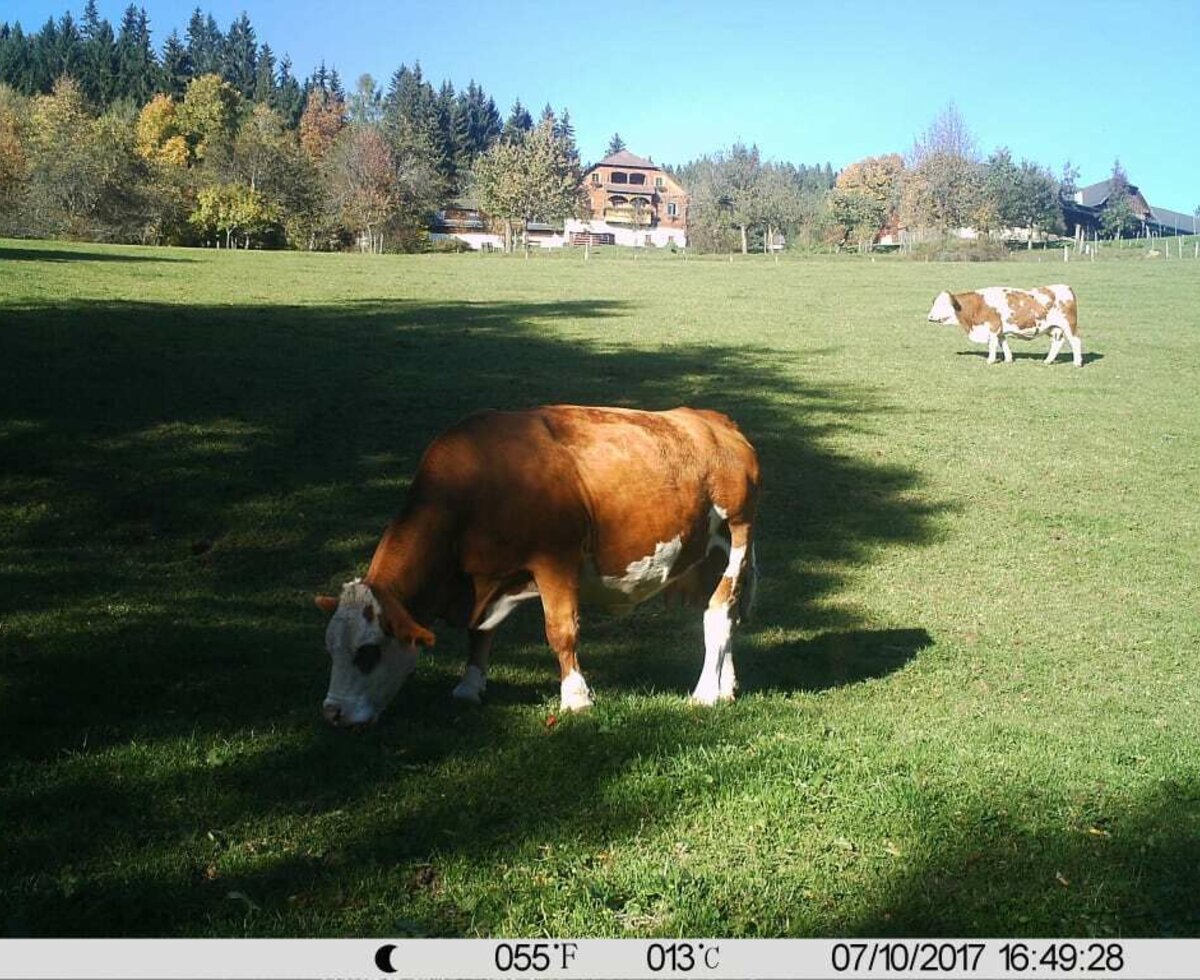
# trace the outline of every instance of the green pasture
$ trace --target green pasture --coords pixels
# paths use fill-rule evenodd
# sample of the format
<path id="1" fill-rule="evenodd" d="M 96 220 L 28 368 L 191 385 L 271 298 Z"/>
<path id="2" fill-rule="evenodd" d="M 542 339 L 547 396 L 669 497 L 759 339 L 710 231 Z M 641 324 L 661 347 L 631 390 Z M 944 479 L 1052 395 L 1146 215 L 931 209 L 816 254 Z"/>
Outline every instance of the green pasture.
<path id="1" fill-rule="evenodd" d="M 1200 262 L 1117 249 L 1087 263 L 1035 252 L 1001 264 L 937 264 L 870 256 L 708 259 L 669 254 L 368 256 L 158 250 L 0 242 L 0 927 L 7 936 L 414 936 L 1200 935 Z M 652 603 L 624 621 L 585 616 L 580 660 L 598 701 L 588 714 L 557 718 L 557 669 L 532 606 L 504 624 L 484 707 L 451 701 L 466 639 L 446 629 L 379 726 L 359 735 L 329 729 L 318 714 L 329 671 L 313 595 L 362 573 L 428 439 L 468 411 L 549 402 L 708 406 L 731 413 L 759 448 L 764 473 L 758 609 L 735 643 L 742 694 L 737 703 L 706 710 L 685 703 L 703 659 L 700 616 Z M 1016 344 L 1017 362 L 990 368 L 958 332 L 924 322 L 937 290 L 1064 281 L 1077 289 L 1087 366 L 1041 365 L 1048 343 Z"/>

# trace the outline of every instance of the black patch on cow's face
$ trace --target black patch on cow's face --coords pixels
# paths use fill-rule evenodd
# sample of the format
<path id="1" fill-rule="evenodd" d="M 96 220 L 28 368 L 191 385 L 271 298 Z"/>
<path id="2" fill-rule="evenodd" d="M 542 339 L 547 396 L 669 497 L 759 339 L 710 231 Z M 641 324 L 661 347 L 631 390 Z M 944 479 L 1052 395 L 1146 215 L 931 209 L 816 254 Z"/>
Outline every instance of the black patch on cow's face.
<path id="1" fill-rule="evenodd" d="M 364 644 L 356 649 L 353 659 L 354 666 L 364 675 L 369 674 L 374 670 L 381 660 L 381 647 L 377 644 Z"/>

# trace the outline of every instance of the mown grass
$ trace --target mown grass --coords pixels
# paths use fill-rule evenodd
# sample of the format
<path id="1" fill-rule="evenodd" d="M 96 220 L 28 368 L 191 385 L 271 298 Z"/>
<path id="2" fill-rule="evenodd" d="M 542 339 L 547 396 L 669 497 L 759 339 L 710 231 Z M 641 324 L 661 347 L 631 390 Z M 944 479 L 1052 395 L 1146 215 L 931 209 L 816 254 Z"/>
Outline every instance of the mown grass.
<path id="1" fill-rule="evenodd" d="M 0 247 L 0 916 L 5 935 L 239 936 L 294 935 L 1200 935 L 1200 863 L 1200 603 L 1199 262 L 1099 261 L 1064 265 L 1050 254 L 979 267 L 857 257 L 720 261 L 647 254 L 383 257 L 217 253 L 5 242 Z M 586 716 L 557 718 L 556 670 L 533 609 L 505 624 L 485 707 L 468 708 L 448 698 L 466 645 L 448 629 L 378 727 L 357 737 L 326 728 L 318 714 L 328 669 L 312 594 L 361 572 L 428 439 L 469 410 L 562 401 L 664 407 L 687 402 L 729 411 L 760 447 L 766 486 L 758 540 L 764 576 L 755 620 L 737 641 L 743 697 L 713 711 L 687 706 L 703 648 L 698 616 L 654 605 L 625 620 L 585 619 L 582 663 L 599 701 Z M 924 319 L 938 289 L 1070 281 L 1079 295 L 1088 366 L 1041 366 L 1045 343 L 1019 347 L 1015 365 L 986 368 L 982 350 Z"/>

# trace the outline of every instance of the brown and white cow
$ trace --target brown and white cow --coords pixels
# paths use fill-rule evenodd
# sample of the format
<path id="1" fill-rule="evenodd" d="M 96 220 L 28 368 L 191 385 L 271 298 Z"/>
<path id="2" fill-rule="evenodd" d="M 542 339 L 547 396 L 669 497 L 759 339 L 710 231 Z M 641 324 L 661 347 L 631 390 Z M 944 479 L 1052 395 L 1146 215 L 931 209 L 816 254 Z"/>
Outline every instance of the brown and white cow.
<path id="1" fill-rule="evenodd" d="M 526 411 L 479 413 L 440 434 L 424 452 L 403 510 L 387 527 L 364 579 L 346 583 L 339 598 L 318 596 L 317 605 L 332 615 L 325 634 L 333 670 L 322 712 L 336 726 L 355 726 L 375 721 L 416 666 L 418 647 L 435 644 L 430 627 L 437 620 L 468 629 L 468 664 L 453 696 L 478 702 L 485 688 L 493 630 L 523 601 L 541 599 L 547 640 L 559 659 L 563 710 L 588 708 L 592 699 L 576 658 L 581 603 L 623 613 L 663 590 L 692 595 L 705 577 L 704 664 L 691 699 L 704 705 L 734 698 L 736 682 L 730 646 L 735 626 L 749 608 L 756 576 L 752 534 L 759 484 L 756 451 L 729 418 L 715 412 L 685 408 L 656 412 L 600 407 L 548 406 Z"/>
<path id="2" fill-rule="evenodd" d="M 1057 284 L 1026 291 L 1009 287 L 989 287 L 976 291 L 957 293 L 942 292 L 936 297 L 928 317 L 931 322 L 960 325 L 971 341 L 988 344 L 988 365 L 996 362 L 998 348 L 1002 349 L 1006 363 L 1014 359 L 1007 340 L 1009 334 L 1026 340 L 1047 332 L 1051 337 L 1051 346 L 1045 362 L 1050 363 L 1056 359 L 1065 339 L 1070 342 L 1075 366 L 1080 368 L 1084 362 L 1078 325 L 1076 296 L 1070 286 Z"/>

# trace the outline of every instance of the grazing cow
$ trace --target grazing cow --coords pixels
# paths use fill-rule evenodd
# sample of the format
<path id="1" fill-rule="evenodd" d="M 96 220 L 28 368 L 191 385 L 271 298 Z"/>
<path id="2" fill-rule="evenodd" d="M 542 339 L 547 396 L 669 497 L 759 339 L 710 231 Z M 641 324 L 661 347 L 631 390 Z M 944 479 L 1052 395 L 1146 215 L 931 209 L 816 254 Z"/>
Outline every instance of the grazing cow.
<path id="1" fill-rule="evenodd" d="M 493 631 L 522 601 L 541 599 L 547 639 L 560 662 L 562 710 L 586 709 L 592 702 L 576 656 L 580 604 L 624 612 L 665 589 L 688 598 L 704 587 L 704 664 L 691 699 L 705 705 L 734 698 L 736 681 L 731 653 L 733 629 L 749 609 L 756 574 L 752 536 L 760 473 L 755 450 L 730 419 L 716 412 L 682 408 L 661 412 L 596 407 L 548 406 L 526 411 L 478 413 L 440 434 L 424 452 L 402 513 L 387 526 L 364 579 L 346 583 L 339 598 L 317 596 L 317 605 L 332 616 L 325 635 L 333 667 L 323 715 L 336 726 L 355 726 L 375 721 L 417 664 L 417 647 L 434 645 L 433 621 L 468 629 L 468 664 L 453 696 L 478 703 L 484 690 Z"/>
<path id="2" fill-rule="evenodd" d="M 1051 337 L 1051 346 L 1045 362 L 1050 363 L 1056 359 L 1065 339 L 1070 341 L 1075 367 L 1083 365 L 1082 345 L 1077 324 L 1077 306 L 1075 294 L 1069 285 L 1057 284 L 1027 291 L 1008 287 L 988 287 L 981 290 L 954 294 L 944 291 L 936 297 L 928 317 L 931 322 L 960 325 L 972 342 L 989 344 L 987 364 L 995 363 L 998 348 L 1002 349 L 1006 363 L 1014 359 L 1007 340 L 1008 334 L 1027 340 L 1047 331 Z"/>

